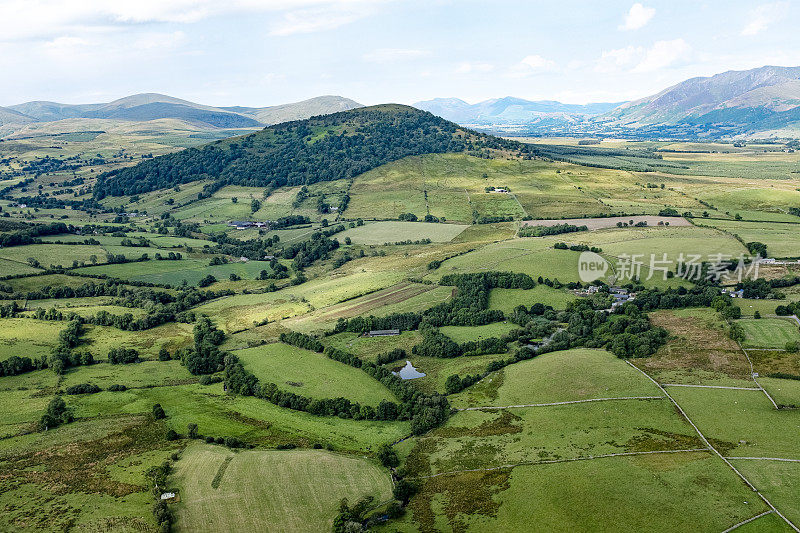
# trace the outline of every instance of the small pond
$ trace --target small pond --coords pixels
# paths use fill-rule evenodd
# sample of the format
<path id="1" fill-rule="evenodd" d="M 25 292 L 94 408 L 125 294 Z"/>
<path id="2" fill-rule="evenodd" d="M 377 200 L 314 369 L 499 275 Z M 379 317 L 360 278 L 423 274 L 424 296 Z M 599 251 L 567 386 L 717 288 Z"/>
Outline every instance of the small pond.
<path id="1" fill-rule="evenodd" d="M 407 380 L 419 378 L 426 376 L 426 374 L 419 371 L 413 366 L 411 362 L 407 360 L 406 365 L 393 373 L 399 376 L 402 380 Z"/>

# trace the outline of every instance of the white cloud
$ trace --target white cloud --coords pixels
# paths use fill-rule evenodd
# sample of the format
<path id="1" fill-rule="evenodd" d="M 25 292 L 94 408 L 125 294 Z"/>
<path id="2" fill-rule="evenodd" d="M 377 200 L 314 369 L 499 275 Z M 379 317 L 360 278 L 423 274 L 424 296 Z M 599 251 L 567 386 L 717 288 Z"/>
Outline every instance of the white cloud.
<path id="1" fill-rule="evenodd" d="M 603 51 L 595 67 L 595 71 L 600 72 L 617 72 L 623 70 L 632 66 L 643 59 L 646 53 L 645 49 L 641 47 L 628 46 L 628 47 L 613 50 Z"/>
<path id="2" fill-rule="evenodd" d="M 644 6 L 640 3 L 633 4 L 628 12 L 625 16 L 623 24 L 618 28 L 622 30 L 636 30 L 643 27 L 652 19 L 655 14 L 655 8 L 647 7 Z"/>
<path id="3" fill-rule="evenodd" d="M 669 66 L 687 57 L 691 51 L 691 47 L 682 39 L 677 39 L 669 41 L 657 41 L 646 53 L 644 58 L 633 70 L 633 72 L 653 72 Z"/>
<path id="4" fill-rule="evenodd" d="M 455 72 L 458 74 L 483 73 L 487 73 L 494 70 L 494 65 L 489 63 L 477 62 L 462 62 L 456 67 Z"/>
<path id="5" fill-rule="evenodd" d="M 668 41 L 657 41 L 649 48 L 638 46 L 630 46 L 618 49 L 603 51 L 595 66 L 595 72 L 608 73 L 628 71 L 639 73 L 656 71 L 669 66 L 687 57 L 692 49 L 682 38 Z"/>
<path id="6" fill-rule="evenodd" d="M 186 41 L 186 34 L 182 31 L 176 31 L 172 32 L 153 32 L 147 33 L 134 40 L 133 47 L 140 50 L 155 49 L 163 50 L 176 48 Z"/>
<path id="7" fill-rule="evenodd" d="M 780 2 L 771 3 L 761 5 L 751 10 L 748 17 L 749 21 L 741 31 L 741 35 L 746 36 L 754 36 L 767 29 L 770 24 L 777 21 L 787 12 L 789 5 L 785 0 Z"/>
<path id="8" fill-rule="evenodd" d="M 149 23 L 177 23 L 186 24 L 225 14 L 268 13 L 284 14 L 282 19 L 275 23 L 273 34 L 282 35 L 326 29 L 347 23 L 372 13 L 374 7 L 392 0 L 227 0 L 223 2 L 216 0 L 0 0 L 0 41 L 37 38 L 51 38 L 60 34 L 73 33 L 78 29 L 86 30 L 99 26 L 113 26 Z"/>
<path id="9" fill-rule="evenodd" d="M 553 61 L 546 59 L 539 55 L 529 55 L 521 60 L 520 64 L 533 70 L 548 70 L 554 67 L 556 65 Z"/>
<path id="10" fill-rule="evenodd" d="M 386 48 L 382 48 L 363 55 L 365 61 L 377 63 L 390 63 L 414 59 L 431 54 L 428 50 L 412 49 Z"/>

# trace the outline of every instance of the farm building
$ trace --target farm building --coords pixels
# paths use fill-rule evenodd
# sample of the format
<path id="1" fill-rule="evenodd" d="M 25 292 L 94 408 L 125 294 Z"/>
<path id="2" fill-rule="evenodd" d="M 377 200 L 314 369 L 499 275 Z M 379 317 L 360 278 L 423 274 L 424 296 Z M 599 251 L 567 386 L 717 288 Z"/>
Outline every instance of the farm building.
<path id="1" fill-rule="evenodd" d="M 371 330 L 364 335 L 367 337 L 373 337 L 392 336 L 396 336 L 400 334 L 400 329 L 388 329 L 386 330 Z"/>

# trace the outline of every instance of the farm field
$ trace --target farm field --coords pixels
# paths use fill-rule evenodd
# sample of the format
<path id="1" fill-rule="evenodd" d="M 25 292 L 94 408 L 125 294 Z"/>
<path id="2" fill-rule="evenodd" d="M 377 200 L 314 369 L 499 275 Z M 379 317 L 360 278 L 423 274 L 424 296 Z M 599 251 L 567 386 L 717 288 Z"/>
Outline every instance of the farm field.
<path id="1" fill-rule="evenodd" d="M 76 120 L 26 126 L 26 139 L 4 137 L 0 146 L 0 241 L 0 404 L 7 408 L 0 426 L 0 531 L 291 531 L 381 532 L 632 531 L 787 532 L 800 525 L 797 497 L 800 453 L 800 356 L 786 343 L 800 340 L 794 321 L 774 315 L 779 304 L 796 313 L 800 268 L 761 264 L 768 285 L 749 286 L 761 299 L 728 298 L 726 285 L 667 276 L 653 262 L 667 256 L 667 271 L 683 256 L 748 256 L 747 242 L 764 242 L 770 257 L 800 257 L 797 179 L 798 148 L 779 140 L 710 143 L 611 139 L 536 139 L 534 148 L 483 136 L 408 107 L 390 104 L 254 130 L 207 130 L 168 119 L 126 124 L 98 119 L 90 131 L 77 131 Z M 637 293 L 633 300 L 615 307 L 606 296 L 578 297 L 588 285 L 602 282 Z M 610 264 L 604 278 L 583 282 L 577 262 L 591 248 Z M 590 231 L 521 238 L 523 227 L 563 224 L 587 225 Z M 149 158 L 211 141 L 213 148 L 188 152 L 204 162 L 188 164 L 178 152 L 162 167 Z M 34 224 L 70 224 L 69 233 L 51 235 Z M 233 220 L 265 221 L 265 226 L 236 230 Z M 480 356 L 466 343 L 495 339 Z M 641 262 L 638 281 L 624 265 L 625 258 Z M 793 524 L 771 511 L 748 482 Z M 369 337 L 370 330 L 396 330 L 398 335 Z"/>
<path id="2" fill-rule="evenodd" d="M 197 445 L 188 448 L 184 451 L 174 478 L 181 495 L 176 524 L 178 531 L 254 530 L 267 524 L 281 531 L 292 532 L 319 531 L 330 529 L 339 499 L 346 498 L 353 502 L 365 496 L 373 496 L 378 503 L 391 497 L 391 479 L 385 472 L 365 459 L 316 450 L 278 451 L 247 451 L 236 454 L 221 447 Z M 270 483 L 264 484 L 264 472 L 269 472 Z"/>
<path id="3" fill-rule="evenodd" d="M 273 343 L 258 347 L 239 350 L 235 353 L 246 367 L 263 383 L 275 383 L 279 388 L 314 398 L 345 397 L 352 401 L 367 405 L 376 406 L 381 400 L 394 401 L 394 395 L 377 381 L 353 368 L 316 353 L 280 343 Z"/>
<path id="4" fill-rule="evenodd" d="M 790 342 L 800 342 L 800 332 L 796 323 L 789 319 L 779 319 L 765 318 L 763 319 L 744 319 L 737 322 L 743 327 L 746 337 L 743 346 L 747 348 L 771 348 L 782 349 Z"/>
<path id="5" fill-rule="evenodd" d="M 797 257 L 800 249 L 800 219 L 793 223 L 736 221 L 714 220 L 708 220 L 701 223 L 714 227 L 733 235 L 737 235 L 745 242 L 761 242 L 766 244 L 769 257 L 782 258 L 790 258 Z"/>
<path id="6" fill-rule="evenodd" d="M 376 245 L 406 241 L 415 241 L 425 239 L 429 239 L 434 242 L 449 242 L 459 235 L 468 226 L 453 224 L 439 224 L 420 222 L 375 222 L 348 229 L 337 235 L 337 239 L 343 240 L 349 237 L 355 244 Z"/>
<path id="7" fill-rule="evenodd" d="M 602 398 L 647 397 L 663 397 L 660 391 L 644 376 L 604 350 L 574 349 L 549 353 L 509 367 L 489 376 L 473 387 L 453 397 L 453 406 L 461 407 L 503 406 L 575 401 Z"/>

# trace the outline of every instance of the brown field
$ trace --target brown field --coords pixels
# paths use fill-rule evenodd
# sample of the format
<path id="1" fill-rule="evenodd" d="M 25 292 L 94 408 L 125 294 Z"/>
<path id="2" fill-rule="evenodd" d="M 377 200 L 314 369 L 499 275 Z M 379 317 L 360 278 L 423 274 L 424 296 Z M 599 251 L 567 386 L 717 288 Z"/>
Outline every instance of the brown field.
<path id="1" fill-rule="evenodd" d="M 683 217 L 664 217 L 648 215 L 644 216 L 611 217 L 589 218 L 559 219 L 536 220 L 523 221 L 522 226 L 553 226 L 561 224 L 569 224 L 579 226 L 587 226 L 589 230 L 595 230 L 616 227 L 618 222 L 630 223 L 632 220 L 634 225 L 640 222 L 647 222 L 647 226 L 658 226 L 659 222 L 668 223 L 670 227 L 679 226 L 690 226 L 691 224 L 688 220 Z"/>
<path id="2" fill-rule="evenodd" d="M 744 386 L 751 384 L 749 364 L 744 354 L 737 344 L 728 337 L 727 326 L 712 309 L 691 309 L 680 311 L 665 310 L 650 313 L 649 317 L 653 325 L 665 328 L 670 334 L 670 341 L 650 358 L 635 359 L 634 364 L 661 382 L 669 382 L 693 384 L 704 384 L 714 382 L 727 383 L 733 380 Z"/>

